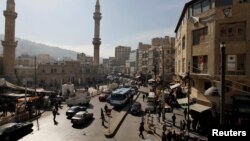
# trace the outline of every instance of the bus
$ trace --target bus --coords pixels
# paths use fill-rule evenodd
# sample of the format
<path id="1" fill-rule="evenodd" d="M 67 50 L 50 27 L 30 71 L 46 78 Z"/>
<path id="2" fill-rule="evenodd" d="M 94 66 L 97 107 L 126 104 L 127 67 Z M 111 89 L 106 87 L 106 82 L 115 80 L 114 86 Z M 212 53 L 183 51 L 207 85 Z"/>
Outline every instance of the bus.
<path id="1" fill-rule="evenodd" d="M 115 107 L 122 107 L 126 105 L 126 104 L 130 99 L 132 95 L 132 93 L 131 88 L 119 88 L 117 89 L 111 93 L 110 102 L 110 104 L 114 106 Z"/>

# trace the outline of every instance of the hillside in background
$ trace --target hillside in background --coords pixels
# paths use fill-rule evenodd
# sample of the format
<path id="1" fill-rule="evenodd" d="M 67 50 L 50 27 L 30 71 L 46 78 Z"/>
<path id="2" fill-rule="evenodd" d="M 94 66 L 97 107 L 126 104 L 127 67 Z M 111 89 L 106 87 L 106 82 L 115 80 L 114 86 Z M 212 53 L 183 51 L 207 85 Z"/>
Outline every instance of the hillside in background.
<path id="1" fill-rule="evenodd" d="M 47 45 L 34 42 L 31 41 L 18 38 L 15 39 L 19 42 L 18 43 L 16 50 L 16 56 L 20 56 L 22 54 L 34 55 L 41 54 L 48 54 L 52 57 L 56 59 L 56 58 L 60 58 L 69 57 L 75 60 L 76 60 L 77 52 L 60 48 L 58 47 L 49 46 Z M 0 44 L 0 54 L 2 54 L 3 50 L 1 43 Z M 0 35 L 0 40 L 3 40 L 3 35 Z"/>

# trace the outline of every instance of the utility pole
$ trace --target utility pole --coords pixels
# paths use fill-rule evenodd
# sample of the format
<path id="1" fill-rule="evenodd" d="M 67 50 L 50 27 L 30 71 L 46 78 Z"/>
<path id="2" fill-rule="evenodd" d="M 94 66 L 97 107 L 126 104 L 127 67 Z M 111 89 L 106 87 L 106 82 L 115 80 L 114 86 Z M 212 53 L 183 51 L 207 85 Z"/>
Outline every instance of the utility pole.
<path id="1" fill-rule="evenodd" d="M 165 63 L 164 56 L 164 48 L 162 46 L 162 65 L 163 73 L 162 71 L 163 78 L 162 79 L 164 84 L 165 78 L 165 70 L 164 61 Z"/>
<path id="2" fill-rule="evenodd" d="M 220 105 L 221 103 L 220 114 L 220 124 L 223 125 L 224 125 L 224 116 L 225 112 L 224 114 L 225 110 L 224 112 L 225 94 L 224 88 L 225 84 L 225 42 L 221 42 L 220 46 L 221 56 L 221 92 L 220 103 L 221 101 Z"/>
<path id="3" fill-rule="evenodd" d="M 156 95 L 156 86 L 157 84 L 156 79 L 157 67 L 155 63 L 154 67 L 154 71 L 155 79 L 154 83 L 155 81 L 154 91 Z"/>
<path id="4" fill-rule="evenodd" d="M 34 60 L 35 62 L 34 61 L 35 65 L 35 72 L 34 79 L 35 83 L 34 81 L 35 86 L 34 91 L 35 89 L 35 97 L 37 97 L 36 88 L 36 80 L 37 82 L 36 78 L 37 80 L 36 75 L 36 65 L 37 67 L 36 62 L 36 55 Z M 36 113 L 36 117 L 38 114 L 37 101 L 35 101 L 35 105 L 36 111 L 35 109 Z"/>
<path id="5" fill-rule="evenodd" d="M 191 81 L 190 72 L 190 62 L 188 62 L 188 70 L 187 74 L 188 84 L 188 94 L 187 92 L 188 96 L 188 104 L 187 115 L 188 123 L 190 120 L 189 116 L 190 112 L 190 101 L 191 87 L 191 83 L 190 79 Z M 187 128 L 188 138 L 189 136 L 189 129 Z M 191 124 L 190 122 L 189 124 Z"/>

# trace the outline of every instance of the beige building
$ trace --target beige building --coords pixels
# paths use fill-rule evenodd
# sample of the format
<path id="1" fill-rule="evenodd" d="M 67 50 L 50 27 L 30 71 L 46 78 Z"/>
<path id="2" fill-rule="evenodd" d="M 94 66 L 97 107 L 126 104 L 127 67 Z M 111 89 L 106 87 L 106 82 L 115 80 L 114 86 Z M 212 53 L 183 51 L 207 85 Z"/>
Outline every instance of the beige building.
<path id="1" fill-rule="evenodd" d="M 84 53 L 81 53 L 77 54 L 77 61 L 80 61 L 80 64 L 86 64 L 93 65 L 93 57 L 89 56 L 85 56 L 87 55 Z"/>
<path id="2" fill-rule="evenodd" d="M 82 81 L 83 79 L 81 76 L 82 69 L 80 67 L 80 63 L 76 61 L 57 61 L 59 62 L 40 64 L 38 65 L 37 74 L 38 77 L 37 82 L 40 85 L 38 86 L 47 87 L 58 87 L 58 88 L 63 84 L 67 82 L 78 83 L 78 81 L 79 77 Z"/>
<path id="3" fill-rule="evenodd" d="M 115 49 L 115 54 L 116 64 L 117 66 L 124 65 L 125 67 L 125 61 L 129 59 L 129 55 L 131 51 L 131 47 L 123 46 L 117 46 Z"/>
<path id="4" fill-rule="evenodd" d="M 184 7 L 175 30 L 176 34 L 175 51 L 175 73 L 180 76 L 181 76 L 188 71 L 189 62 L 192 82 L 191 97 L 197 98 L 197 102 L 209 106 L 216 105 L 217 111 L 220 107 L 219 100 L 221 96 L 205 96 L 204 92 L 214 84 L 219 90 L 220 74 L 220 43 L 225 42 L 226 50 L 225 48 L 226 60 L 226 76 L 225 74 L 226 84 L 225 88 L 226 94 L 225 104 L 232 104 L 232 96 L 239 95 L 245 95 L 250 93 L 250 68 L 248 64 L 250 64 L 250 5 L 249 1 L 229 0 L 193 0 L 187 3 L 186 3 Z"/>
<path id="5" fill-rule="evenodd" d="M 167 36 L 166 36 L 162 38 L 153 38 L 151 42 L 152 44 L 151 48 L 149 50 L 149 70 L 153 70 L 154 69 L 154 65 L 156 65 L 157 69 L 157 72 L 158 80 L 168 81 L 168 82 L 172 81 L 173 72 L 174 68 L 174 52 L 175 38 Z"/>
<path id="6" fill-rule="evenodd" d="M 138 46 L 138 71 L 137 69 L 138 73 L 141 73 L 146 74 L 150 71 L 152 71 L 148 69 L 148 51 L 151 46 L 152 45 L 146 44 L 144 44 L 140 42 Z"/>

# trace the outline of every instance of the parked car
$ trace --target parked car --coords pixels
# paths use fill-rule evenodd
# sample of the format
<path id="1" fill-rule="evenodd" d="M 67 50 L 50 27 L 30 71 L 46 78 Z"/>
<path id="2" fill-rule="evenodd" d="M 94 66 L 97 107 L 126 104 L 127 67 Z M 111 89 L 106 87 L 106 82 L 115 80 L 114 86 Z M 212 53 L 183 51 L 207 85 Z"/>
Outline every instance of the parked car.
<path id="1" fill-rule="evenodd" d="M 147 104 L 145 110 L 146 114 L 147 112 L 150 113 L 148 112 L 153 113 L 155 112 L 155 107 L 153 102 L 147 102 Z"/>
<path id="2" fill-rule="evenodd" d="M 89 113 L 86 111 L 81 111 L 77 113 L 72 117 L 71 121 L 73 124 L 74 125 L 79 125 L 84 124 L 92 119 L 93 119 L 93 113 Z"/>
<path id="3" fill-rule="evenodd" d="M 141 106 L 142 108 L 141 103 L 137 102 L 135 102 L 131 107 L 130 112 L 132 113 L 130 114 L 137 115 L 141 113 Z"/>
<path id="4" fill-rule="evenodd" d="M 106 102 L 109 103 L 110 103 L 111 95 L 110 93 L 106 99 Z"/>
<path id="5" fill-rule="evenodd" d="M 10 122 L 12 123 L 3 124 L 5 125 L 0 126 L 0 139 L 1 141 L 4 140 L 4 141 L 9 140 L 13 140 L 12 138 L 23 133 L 27 132 L 32 130 L 33 124 L 32 122 L 28 122 L 20 123 Z"/>
<path id="6" fill-rule="evenodd" d="M 106 93 L 101 93 L 99 96 L 99 101 L 105 102 L 106 101 L 108 96 L 110 95 Z"/>
<path id="7" fill-rule="evenodd" d="M 77 112 L 82 111 L 86 111 L 87 107 L 83 106 L 73 106 L 69 108 L 66 112 L 66 116 L 69 117 L 73 117 Z"/>

